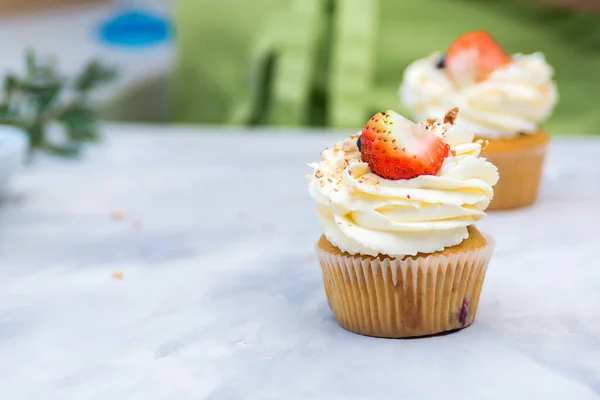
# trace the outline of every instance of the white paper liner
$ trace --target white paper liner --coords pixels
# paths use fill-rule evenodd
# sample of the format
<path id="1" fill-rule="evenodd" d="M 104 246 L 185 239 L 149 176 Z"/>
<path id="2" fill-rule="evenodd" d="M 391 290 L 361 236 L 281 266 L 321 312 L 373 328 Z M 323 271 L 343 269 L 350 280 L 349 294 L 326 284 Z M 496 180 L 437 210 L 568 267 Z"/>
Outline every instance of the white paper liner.
<path id="1" fill-rule="evenodd" d="M 488 244 L 475 250 L 458 251 L 454 254 L 401 259 L 389 258 L 382 259 L 329 252 L 317 245 L 316 252 L 321 264 L 324 284 L 329 304 L 339 324 L 349 331 L 370 336 L 398 338 L 429 335 L 468 326 L 474 321 L 481 291 L 488 264 L 495 247 L 495 240 L 486 234 Z"/>

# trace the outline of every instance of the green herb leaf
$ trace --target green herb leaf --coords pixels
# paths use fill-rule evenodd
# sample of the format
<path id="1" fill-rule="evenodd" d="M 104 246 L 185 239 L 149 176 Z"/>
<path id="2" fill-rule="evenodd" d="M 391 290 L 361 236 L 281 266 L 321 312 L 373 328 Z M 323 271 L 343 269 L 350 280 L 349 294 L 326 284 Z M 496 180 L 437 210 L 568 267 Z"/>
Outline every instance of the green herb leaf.
<path id="1" fill-rule="evenodd" d="M 94 89 L 115 79 L 117 75 L 116 69 L 107 66 L 98 60 L 94 60 L 87 64 L 83 70 L 71 78 L 62 76 L 52 63 L 40 63 L 34 53 L 30 51 L 25 54 L 26 73 L 24 77 L 8 74 L 4 76 L 0 101 L 0 123 L 18 126 L 29 134 L 30 152 L 36 149 L 60 156 L 71 157 L 77 155 L 83 142 L 98 141 L 100 137 L 97 125 L 97 117 L 88 96 Z M 47 124 L 60 122 L 66 130 L 66 139 L 64 143 L 56 144 L 48 142 L 46 136 Z M 61 101 L 62 98 L 71 99 L 67 102 Z"/>
<path id="2" fill-rule="evenodd" d="M 28 50 L 26 53 L 26 66 L 28 74 L 32 74 L 35 72 L 36 66 L 36 59 L 35 55 L 32 50 Z"/>
<path id="3" fill-rule="evenodd" d="M 92 109 L 81 106 L 74 106 L 64 110 L 61 114 L 57 116 L 57 119 L 65 124 L 66 129 L 70 139 L 76 141 L 97 141 L 99 137 L 96 127 L 96 118 Z"/>
<path id="4" fill-rule="evenodd" d="M 39 108 L 39 112 L 42 113 L 48 109 L 57 98 L 62 88 L 62 84 L 59 82 L 42 82 L 32 83 L 28 82 L 23 85 L 23 89 L 34 103 Z"/>
<path id="5" fill-rule="evenodd" d="M 78 91 L 87 92 L 95 88 L 99 85 L 110 82 L 116 78 L 117 74 L 116 69 L 105 66 L 99 60 L 94 60 L 87 64 L 83 71 L 79 74 L 75 80 L 75 90 Z"/>
<path id="6" fill-rule="evenodd" d="M 7 74 L 4 79 L 3 84 L 3 91 L 5 96 L 9 96 L 13 91 L 17 89 L 18 85 L 18 78 L 12 74 Z"/>

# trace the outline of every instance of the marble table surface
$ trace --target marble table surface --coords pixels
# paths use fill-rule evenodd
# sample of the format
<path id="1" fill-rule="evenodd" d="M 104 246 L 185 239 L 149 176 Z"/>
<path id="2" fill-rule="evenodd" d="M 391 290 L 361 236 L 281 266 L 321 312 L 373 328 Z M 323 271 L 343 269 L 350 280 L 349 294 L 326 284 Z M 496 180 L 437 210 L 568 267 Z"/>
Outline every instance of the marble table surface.
<path id="1" fill-rule="evenodd" d="M 90 149 L 80 162 L 40 158 L 14 178 L 9 196 L 0 205 L 0 399 L 52 400 L 257 399 L 600 399 L 600 139 L 554 139 L 538 204 L 520 211 L 490 213 L 478 226 L 496 238 L 498 244 L 487 275 L 475 324 L 457 333 L 430 338 L 403 340 L 376 339 L 352 334 L 338 327 L 327 305 L 312 247 L 320 233 L 306 186 L 307 162 L 317 161 L 319 151 L 341 136 L 337 133 L 289 131 L 242 131 L 208 128 L 106 125 L 106 141 Z"/>

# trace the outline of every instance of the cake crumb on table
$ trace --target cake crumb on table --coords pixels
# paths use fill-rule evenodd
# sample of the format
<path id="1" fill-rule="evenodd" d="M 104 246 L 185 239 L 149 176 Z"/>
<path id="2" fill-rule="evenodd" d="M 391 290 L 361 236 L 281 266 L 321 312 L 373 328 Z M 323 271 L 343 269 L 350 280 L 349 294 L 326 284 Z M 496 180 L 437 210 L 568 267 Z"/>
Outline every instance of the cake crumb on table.
<path id="1" fill-rule="evenodd" d="M 123 278 L 123 276 L 122 272 L 118 271 L 114 271 L 111 275 L 112 278 L 115 279 L 119 280 Z"/>
<path id="2" fill-rule="evenodd" d="M 116 220 L 123 220 L 124 218 L 124 213 L 120 210 L 113 210 L 111 214 L 111 217 Z"/>
<path id="3" fill-rule="evenodd" d="M 269 222 L 263 222 L 262 226 L 262 230 L 265 232 L 271 232 L 275 231 L 275 225 Z"/>

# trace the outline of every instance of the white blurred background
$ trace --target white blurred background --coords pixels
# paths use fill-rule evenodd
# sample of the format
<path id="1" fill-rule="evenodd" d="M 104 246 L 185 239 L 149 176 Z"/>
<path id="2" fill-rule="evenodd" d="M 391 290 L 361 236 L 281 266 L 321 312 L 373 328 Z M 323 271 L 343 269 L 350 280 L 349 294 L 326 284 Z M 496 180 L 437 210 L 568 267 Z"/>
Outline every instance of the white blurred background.
<path id="1" fill-rule="evenodd" d="M 0 77 L 9 71 L 21 73 L 25 68 L 24 56 L 26 49 L 34 50 L 39 57 L 53 59 L 57 64 L 58 69 L 66 74 L 76 73 L 87 61 L 98 56 L 105 62 L 118 68 L 119 77 L 114 83 L 100 89 L 96 97 L 101 101 L 104 116 L 117 120 L 126 118 L 136 120 L 159 122 L 168 119 L 168 72 L 174 64 L 174 38 L 145 46 L 120 46 L 103 41 L 99 34 L 101 26 L 128 9 L 135 9 L 171 21 L 174 0 L 0 0 Z"/>

